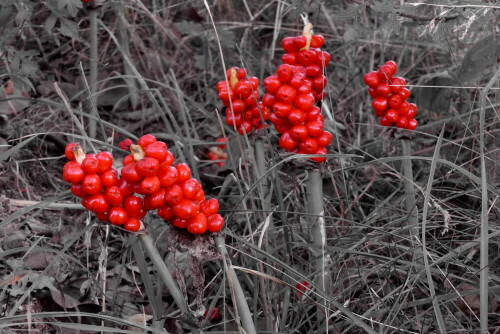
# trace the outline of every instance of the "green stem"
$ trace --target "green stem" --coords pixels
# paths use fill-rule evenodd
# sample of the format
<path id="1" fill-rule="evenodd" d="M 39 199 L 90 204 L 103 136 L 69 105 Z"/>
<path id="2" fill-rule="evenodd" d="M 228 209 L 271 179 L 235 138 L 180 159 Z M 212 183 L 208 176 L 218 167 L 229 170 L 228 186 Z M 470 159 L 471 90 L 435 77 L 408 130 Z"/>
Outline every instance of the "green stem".
<path id="1" fill-rule="evenodd" d="M 97 89 L 98 65 L 98 39 L 97 16 L 97 9 L 89 9 L 90 27 L 90 69 L 89 80 L 90 92 L 89 101 L 90 101 L 96 97 Z M 96 119 L 92 118 L 88 119 L 89 125 L 89 138 L 96 138 Z M 93 104 L 90 102 L 89 107 L 97 118 L 97 110 L 93 108 Z"/>
<path id="2" fill-rule="evenodd" d="M 234 303 L 236 307 L 236 318 L 240 318 L 242 327 L 246 334 L 255 334 L 257 333 L 255 328 L 245 295 L 234 270 L 230 262 L 227 250 L 225 245 L 225 241 L 223 235 L 219 235 L 215 237 L 215 242 L 218 249 L 222 256 L 224 269 L 226 273 L 230 286 Z M 234 319 L 237 321 L 239 319 Z"/>
<path id="3" fill-rule="evenodd" d="M 323 180 L 321 172 L 316 169 L 309 171 L 309 179 L 306 186 L 306 191 L 308 211 L 314 248 L 313 252 L 317 258 L 316 269 L 320 274 L 316 283 L 324 292 L 328 292 L 331 285 L 331 272 L 326 270 L 328 265 L 330 256 L 325 254 L 326 238 L 326 233 L 324 215 L 323 188 Z"/>
<path id="4" fill-rule="evenodd" d="M 413 174 L 412 165 L 412 161 L 407 157 L 411 157 L 411 142 L 409 139 L 401 138 L 402 155 L 406 158 L 402 160 L 403 177 L 403 181 L 405 194 L 405 201 L 406 209 L 408 216 L 407 225 L 408 225 L 411 242 L 416 242 L 418 235 L 418 221 L 415 191 Z"/>
<path id="5" fill-rule="evenodd" d="M 172 276 L 163 259 L 155 246 L 152 237 L 147 233 L 143 234 L 139 234 L 139 238 L 147 255 L 149 256 L 156 268 L 158 273 L 166 286 L 169 290 L 173 298 L 177 305 L 180 309 L 183 314 L 187 315 L 188 309 L 186 301 L 183 295 L 175 281 Z"/>

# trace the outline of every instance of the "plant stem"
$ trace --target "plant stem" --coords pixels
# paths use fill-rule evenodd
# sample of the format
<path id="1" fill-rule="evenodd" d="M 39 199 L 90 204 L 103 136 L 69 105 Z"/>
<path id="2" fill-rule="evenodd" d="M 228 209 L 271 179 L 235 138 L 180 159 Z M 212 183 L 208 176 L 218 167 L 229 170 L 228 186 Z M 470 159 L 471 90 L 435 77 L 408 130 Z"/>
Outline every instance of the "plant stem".
<path id="1" fill-rule="evenodd" d="M 238 280 L 235 272 L 230 262 L 227 250 L 225 245 L 225 241 L 223 235 L 219 235 L 215 237 L 215 242 L 218 249 L 222 256 L 224 269 L 226 273 L 229 283 L 231 290 L 233 301 L 236 307 L 235 312 L 237 318 L 239 317 L 241 321 L 241 325 L 246 334 L 255 334 L 257 333 L 253 322 L 251 313 L 247 303 L 245 295 L 240 284 Z M 238 321 L 238 319 L 234 320 Z"/>
<path id="2" fill-rule="evenodd" d="M 306 186 L 306 191 L 308 211 L 312 237 L 315 248 L 313 252 L 318 259 L 316 263 L 316 271 L 321 273 L 318 278 L 317 284 L 325 293 L 328 292 L 331 284 L 331 273 L 326 270 L 330 256 L 325 253 L 326 237 L 326 233 L 324 217 L 323 186 L 323 180 L 321 172 L 317 169 L 309 171 L 309 179 Z"/>
<path id="3" fill-rule="evenodd" d="M 182 293 L 173 278 L 163 259 L 159 253 L 150 234 L 146 233 L 144 234 L 140 234 L 139 238 L 143 246 L 146 253 L 150 258 L 155 266 L 161 278 L 166 286 L 169 290 L 178 307 L 179 307 L 182 313 L 187 315 L 188 309 L 186 301 Z"/>
<path id="4" fill-rule="evenodd" d="M 98 39 L 97 16 L 97 9 L 91 8 L 93 9 L 89 9 L 90 27 L 90 63 L 89 86 L 90 86 L 89 107 L 92 113 L 97 114 L 97 109 L 94 110 L 93 106 L 92 99 L 96 97 L 97 89 L 98 65 Z M 88 120 L 89 124 L 89 138 L 96 138 L 96 119 L 91 118 Z"/>
<path id="5" fill-rule="evenodd" d="M 414 183 L 412 167 L 412 161 L 406 158 L 402 160 L 403 177 L 403 181 L 405 193 L 405 201 L 406 209 L 408 216 L 407 224 L 409 229 L 410 238 L 410 242 L 416 242 L 418 235 L 418 221 L 416 201 Z M 401 141 L 402 155 L 405 157 L 411 157 L 411 140 L 402 137 Z"/>
<path id="6" fill-rule="evenodd" d="M 266 285 L 266 282 L 263 276 L 259 277 L 261 292 L 261 296 L 263 301 L 264 313 L 266 321 L 266 330 L 271 332 L 273 328 L 273 318 L 269 302 Z M 266 168 L 264 148 L 264 141 L 261 139 L 257 139 L 254 145 L 255 157 L 257 168 L 257 177 L 259 178 L 266 173 Z M 269 187 L 267 178 L 263 178 L 261 183 L 260 188 L 262 196 L 262 205 L 264 212 L 264 218 L 269 211 L 269 203 L 266 199 L 267 194 L 268 196 Z M 264 266 L 262 262 L 258 262 L 259 270 L 264 274 Z M 269 220 L 268 229 L 272 224 L 272 215 L 269 215 Z M 265 232 L 264 229 L 262 232 L 264 237 Z"/>

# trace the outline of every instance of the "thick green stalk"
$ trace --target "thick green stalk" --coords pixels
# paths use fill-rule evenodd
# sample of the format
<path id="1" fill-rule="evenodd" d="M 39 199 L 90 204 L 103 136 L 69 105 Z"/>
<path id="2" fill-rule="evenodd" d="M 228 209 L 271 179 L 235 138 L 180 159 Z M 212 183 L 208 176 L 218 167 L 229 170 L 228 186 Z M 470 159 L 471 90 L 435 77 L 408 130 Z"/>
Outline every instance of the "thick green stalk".
<path id="1" fill-rule="evenodd" d="M 89 105 L 89 109 L 91 109 L 92 113 L 97 114 L 97 109 L 93 107 L 92 99 L 96 98 L 97 88 L 98 66 L 98 39 L 97 16 L 97 9 L 91 8 L 93 9 L 89 9 L 90 29 L 90 65 L 89 84 L 90 88 Z M 92 118 L 88 119 L 89 125 L 89 138 L 96 138 L 96 119 Z"/>
<path id="2" fill-rule="evenodd" d="M 411 159 L 406 159 L 411 156 L 411 141 L 405 138 L 401 139 L 402 155 L 407 158 L 402 160 L 403 177 L 403 181 L 405 193 L 405 200 L 406 210 L 408 215 L 408 219 L 407 223 L 408 225 L 411 242 L 416 242 L 418 234 L 418 221 L 415 191 L 413 174 L 412 167 L 412 163 Z"/>
<path id="3" fill-rule="evenodd" d="M 230 262 L 223 235 L 219 235 L 215 237 L 216 245 L 223 258 L 223 264 L 230 286 L 234 303 L 236 307 L 236 317 L 241 319 L 234 319 L 241 322 L 241 325 L 246 334 L 255 334 L 257 333 L 255 328 L 247 301 L 245 295 L 234 270 Z"/>
<path id="4" fill-rule="evenodd" d="M 325 253 L 326 239 L 326 233 L 324 215 L 323 186 L 323 182 L 322 173 L 317 169 L 309 171 L 309 179 L 306 186 L 307 205 L 308 209 L 309 219 L 311 227 L 311 233 L 314 246 L 313 252 L 317 258 L 316 265 L 316 271 L 320 273 L 316 283 L 325 293 L 328 293 L 331 283 L 331 272 L 326 269 L 329 264 L 330 256 Z"/>
<path id="5" fill-rule="evenodd" d="M 146 253 L 152 261 L 156 268 L 159 275 L 166 286 L 169 290 L 178 307 L 179 307 L 182 313 L 187 315 L 188 309 L 186 301 L 183 295 L 175 281 L 172 276 L 163 259 L 155 246 L 152 237 L 147 233 L 139 235 L 139 238 L 141 242 Z"/>

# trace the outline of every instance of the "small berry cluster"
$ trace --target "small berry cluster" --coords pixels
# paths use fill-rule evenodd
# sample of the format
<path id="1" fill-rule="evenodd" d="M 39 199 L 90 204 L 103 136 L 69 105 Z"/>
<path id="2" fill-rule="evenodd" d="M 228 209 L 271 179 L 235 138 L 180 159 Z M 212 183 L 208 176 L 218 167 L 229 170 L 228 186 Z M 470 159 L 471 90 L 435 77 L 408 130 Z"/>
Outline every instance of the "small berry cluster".
<path id="1" fill-rule="evenodd" d="M 415 130 L 419 123 L 414 118 L 417 114 L 417 105 L 406 101 L 412 93 L 406 88 L 406 79 L 399 77 L 393 77 L 397 70 L 397 64 L 393 61 L 388 61 L 376 71 L 370 72 L 364 75 L 364 83 L 369 86 L 368 90 L 370 95 L 373 99 L 372 106 L 377 116 L 381 117 L 380 124 L 384 126 L 390 126 L 395 125 L 399 128 Z"/>
<path id="2" fill-rule="evenodd" d="M 247 78 L 246 70 L 242 68 L 232 67 L 226 72 L 229 88 L 226 81 L 219 81 L 216 86 L 221 100 L 226 108 L 226 121 L 229 126 L 236 128 L 241 135 L 248 134 L 254 129 L 262 129 L 265 125 L 264 121 L 269 120 L 270 110 L 259 101 L 260 97 L 258 92 L 259 82 L 258 78 L 254 77 Z"/>
<path id="3" fill-rule="evenodd" d="M 206 200 L 201 184 L 195 179 L 191 178 L 191 170 L 187 164 L 181 163 L 173 166 L 175 159 L 165 143 L 148 134 L 141 137 L 135 145 L 128 139 L 119 144 L 122 149 L 130 150 L 132 154 L 126 156 L 123 160 L 123 166 L 120 179 L 117 173 L 112 167 L 113 159 L 110 153 L 102 152 L 96 155 L 92 154 L 85 154 L 77 143 L 68 144 L 65 151 L 66 156 L 70 161 L 64 166 L 63 177 L 65 181 L 72 183 L 71 190 L 75 195 L 82 198 L 82 205 L 90 211 L 96 213 L 99 220 L 111 223 L 115 225 L 123 225 L 124 229 L 135 232 L 141 228 L 140 220 L 150 211 L 157 210 L 158 215 L 176 227 L 185 228 L 192 234 L 202 234 L 206 232 L 217 232 L 221 230 L 224 224 L 224 218 L 218 214 L 219 204 L 217 199 Z"/>
<path id="4" fill-rule="evenodd" d="M 227 139 L 222 137 L 223 138 L 218 138 L 216 141 L 220 143 L 219 145 L 210 147 L 208 153 L 207 151 L 207 155 L 208 159 L 213 161 L 218 160 L 217 165 L 222 168 L 225 164 L 225 162 L 219 160 L 227 160 L 228 156 L 228 154 L 222 150 L 226 149 L 226 145 Z"/>
<path id="5" fill-rule="evenodd" d="M 304 35 L 296 37 L 286 37 L 281 44 L 288 53 L 284 55 L 283 60 L 285 64 L 280 65 L 275 74 L 266 78 L 263 83 L 267 93 L 261 98 L 264 105 L 272 109 L 270 120 L 281 135 L 279 145 L 286 150 L 302 154 L 327 154 L 326 148 L 330 143 L 333 137 L 331 133 L 324 130 L 324 119 L 315 103 L 324 97 L 324 88 L 327 79 L 322 74 L 330 59 L 329 54 L 318 49 L 324 42 L 324 38 L 320 35 L 312 35 L 312 27 L 308 24 L 304 30 Z M 310 158 L 317 162 L 326 161 L 325 157 Z"/>
<path id="6" fill-rule="evenodd" d="M 328 65 L 331 57 L 329 53 L 320 50 L 325 41 L 323 35 L 314 35 L 310 34 L 310 30 L 306 30 L 304 35 L 293 37 L 286 37 L 282 40 L 281 45 L 286 52 L 282 57 L 283 64 L 293 65 L 303 67 L 305 71 L 301 71 L 303 78 L 303 83 L 311 88 L 311 93 L 314 97 L 316 101 L 322 100 L 325 96 L 324 88 L 326 87 L 327 79 L 323 74 L 325 69 Z M 310 25 L 305 27 L 309 29 Z"/>
<path id="7" fill-rule="evenodd" d="M 84 207 L 90 211 L 96 213 L 99 220 L 106 221 L 116 225 L 123 225 L 124 229 L 135 232 L 139 230 L 141 226 L 140 218 L 142 217 L 122 204 L 124 197 L 119 187 L 119 181 L 117 173 L 112 167 L 113 163 L 113 158 L 109 152 L 101 152 L 97 154 L 85 154 L 78 143 L 71 143 L 66 146 L 65 155 L 70 161 L 66 163 L 63 169 L 63 179 L 71 184 L 71 192 L 82 199 L 81 202 Z"/>
<path id="8" fill-rule="evenodd" d="M 206 232 L 217 232 L 221 230 L 224 224 L 224 218 L 218 214 L 219 204 L 217 199 L 205 200 L 205 194 L 199 181 L 191 177 L 191 171 L 188 165 L 184 163 L 179 163 L 174 166 L 175 159 L 164 142 L 156 140 L 153 135 L 147 134 L 138 139 L 136 146 L 129 141 L 122 142 L 120 147 L 131 150 L 131 154 L 123 158 L 122 178 L 128 183 L 126 187 L 131 191 L 144 196 L 143 201 L 144 209 L 150 211 L 157 210 L 158 215 L 178 228 L 182 228 L 193 234 L 202 234 Z"/>

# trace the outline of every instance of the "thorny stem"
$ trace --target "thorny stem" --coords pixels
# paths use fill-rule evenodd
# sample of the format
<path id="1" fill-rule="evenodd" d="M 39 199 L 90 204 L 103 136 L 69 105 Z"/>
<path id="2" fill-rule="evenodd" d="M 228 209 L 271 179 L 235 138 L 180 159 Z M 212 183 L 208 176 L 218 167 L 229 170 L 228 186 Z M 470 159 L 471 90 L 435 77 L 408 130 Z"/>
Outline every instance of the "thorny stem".
<path id="1" fill-rule="evenodd" d="M 163 259 L 154 244 L 154 242 L 149 233 L 139 234 L 139 238 L 143 246 L 146 253 L 149 257 L 155 266 L 160 277 L 166 286 L 169 290 L 171 295 L 179 308 L 182 314 L 187 315 L 188 313 L 188 309 L 186 301 L 182 293 L 173 278 Z"/>
<path id="2" fill-rule="evenodd" d="M 235 312 L 236 318 L 240 317 L 241 325 L 246 334 L 255 334 L 257 333 L 255 328 L 245 295 L 234 270 L 229 260 L 227 249 L 226 249 L 224 237 L 221 235 L 219 235 L 214 238 L 217 247 L 222 256 L 224 269 L 226 273 L 228 279 L 235 304 L 236 308 Z M 239 319 L 234 319 L 237 321 Z"/>

